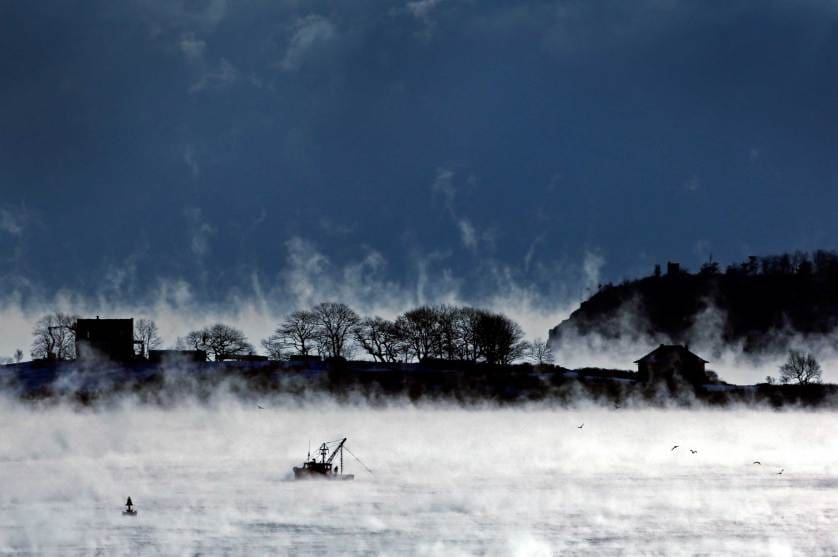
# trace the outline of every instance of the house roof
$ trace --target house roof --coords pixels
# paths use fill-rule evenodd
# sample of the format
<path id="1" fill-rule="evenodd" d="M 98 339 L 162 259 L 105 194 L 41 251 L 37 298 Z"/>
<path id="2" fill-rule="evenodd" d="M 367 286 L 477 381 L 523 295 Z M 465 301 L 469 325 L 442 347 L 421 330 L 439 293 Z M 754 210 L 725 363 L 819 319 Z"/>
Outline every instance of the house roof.
<path id="1" fill-rule="evenodd" d="M 649 361 L 654 361 L 657 357 L 673 353 L 677 353 L 684 358 L 690 358 L 699 360 L 705 363 L 710 363 L 689 350 L 686 346 L 678 345 L 667 345 L 661 344 L 660 346 L 633 363 L 641 363 Z"/>
<path id="2" fill-rule="evenodd" d="M 133 318 L 119 319 L 102 319 L 96 318 L 94 319 L 80 318 L 76 320 L 76 327 L 80 329 L 91 330 L 96 329 L 98 330 L 120 328 L 127 328 L 133 330 Z"/>

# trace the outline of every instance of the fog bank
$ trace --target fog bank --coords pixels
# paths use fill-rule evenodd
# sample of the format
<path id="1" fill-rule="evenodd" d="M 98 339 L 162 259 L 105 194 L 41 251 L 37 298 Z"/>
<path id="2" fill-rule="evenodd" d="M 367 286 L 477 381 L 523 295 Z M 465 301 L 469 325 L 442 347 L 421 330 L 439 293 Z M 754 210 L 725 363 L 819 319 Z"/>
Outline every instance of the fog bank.
<path id="1" fill-rule="evenodd" d="M 646 552 L 670 554 L 826 554 L 838 551 L 838 538 L 831 527 L 838 513 L 833 490 L 838 486 L 838 468 L 834 461 L 838 428 L 830 413 L 739 410 L 614 410 L 592 407 L 559 410 L 535 406 L 499 410 L 397 405 L 378 409 L 330 403 L 277 406 L 266 400 L 257 405 L 220 398 L 207 405 L 183 403 L 168 409 L 131 405 L 76 411 L 63 406 L 39 407 L 0 401 L 0 552 L 66 555 L 104 552 L 191 555 L 198 552 L 239 554 L 340 552 L 388 554 L 611 555 Z M 374 471 L 372 476 L 346 453 L 345 471 L 356 474 L 355 482 L 288 482 L 291 467 L 304 459 L 308 444 L 348 436 L 348 448 Z M 120 506 L 130 494 L 141 511 L 135 519 L 120 516 Z"/>

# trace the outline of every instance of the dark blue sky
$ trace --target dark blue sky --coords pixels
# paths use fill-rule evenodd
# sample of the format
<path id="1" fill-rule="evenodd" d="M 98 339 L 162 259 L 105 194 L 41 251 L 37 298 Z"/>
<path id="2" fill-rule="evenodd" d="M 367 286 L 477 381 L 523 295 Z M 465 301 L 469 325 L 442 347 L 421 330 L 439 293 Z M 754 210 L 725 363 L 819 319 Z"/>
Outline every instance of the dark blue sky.
<path id="1" fill-rule="evenodd" d="M 331 268 L 338 277 L 408 285 L 424 279 L 456 283 L 465 297 L 487 295 L 503 281 L 532 285 L 549 295 L 570 290 L 585 277 L 584 261 L 605 261 L 598 278 L 612 281 L 649 272 L 654 264 L 672 258 L 695 268 L 710 255 L 726 263 L 751 254 L 838 247 L 838 6 L 828 0 L 691 2 L 677 0 L 508 2 L 459 0 L 376 1 L 68 0 L 60 2 L 3 2 L 0 11 L 0 288 L 23 298 L 64 290 L 75 293 L 141 299 L 163 281 L 185 281 L 197 298 L 216 299 L 253 289 L 254 281 L 292 288 L 296 270 Z"/>

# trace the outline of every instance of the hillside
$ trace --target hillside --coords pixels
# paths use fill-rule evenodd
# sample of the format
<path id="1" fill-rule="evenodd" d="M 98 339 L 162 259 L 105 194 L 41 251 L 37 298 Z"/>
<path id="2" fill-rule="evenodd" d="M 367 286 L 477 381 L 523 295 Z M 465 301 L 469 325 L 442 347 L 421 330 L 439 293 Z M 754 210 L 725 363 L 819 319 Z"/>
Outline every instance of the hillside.
<path id="1" fill-rule="evenodd" d="M 657 341 L 681 343 L 710 338 L 728 345 L 740 345 L 745 352 L 769 352 L 785 350 L 794 336 L 821 336 L 832 332 L 838 323 L 838 253 L 819 251 L 813 254 L 798 253 L 764 257 L 751 257 L 743 263 L 732 265 L 723 270 L 715 263 L 707 263 L 695 274 L 670 263 L 663 274 L 658 267 L 653 275 L 615 285 L 604 285 L 565 320 L 550 331 L 550 343 L 570 342 L 573 338 L 597 336 L 605 340 L 653 339 Z"/>

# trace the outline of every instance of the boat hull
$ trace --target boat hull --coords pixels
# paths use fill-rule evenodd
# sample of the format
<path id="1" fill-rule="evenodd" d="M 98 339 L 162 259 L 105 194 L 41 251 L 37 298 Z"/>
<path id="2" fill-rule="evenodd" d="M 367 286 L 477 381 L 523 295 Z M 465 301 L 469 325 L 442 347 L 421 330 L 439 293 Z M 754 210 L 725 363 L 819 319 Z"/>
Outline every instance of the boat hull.
<path id="1" fill-rule="evenodd" d="M 318 480 L 341 481 L 354 480 L 354 474 L 326 474 L 309 470 L 301 467 L 294 467 L 293 470 L 295 480 Z"/>

